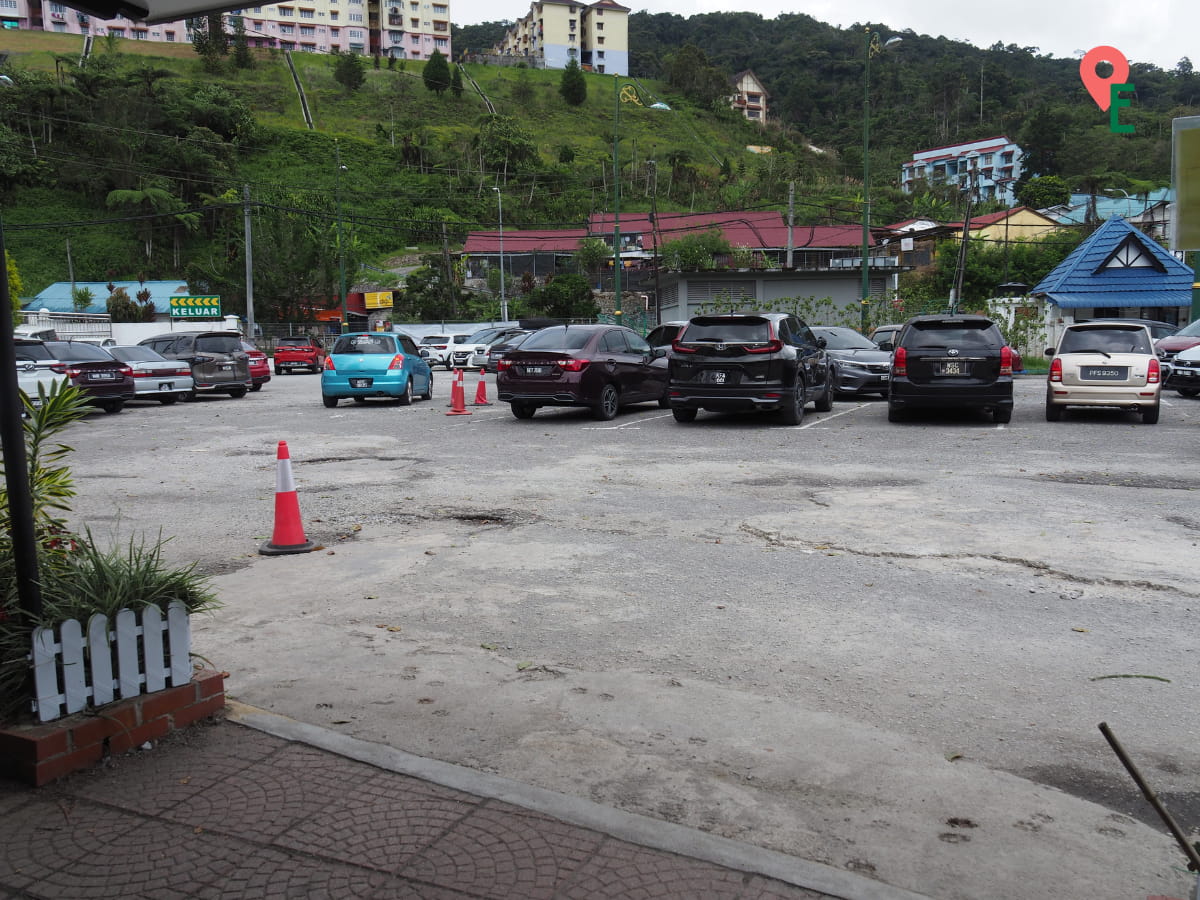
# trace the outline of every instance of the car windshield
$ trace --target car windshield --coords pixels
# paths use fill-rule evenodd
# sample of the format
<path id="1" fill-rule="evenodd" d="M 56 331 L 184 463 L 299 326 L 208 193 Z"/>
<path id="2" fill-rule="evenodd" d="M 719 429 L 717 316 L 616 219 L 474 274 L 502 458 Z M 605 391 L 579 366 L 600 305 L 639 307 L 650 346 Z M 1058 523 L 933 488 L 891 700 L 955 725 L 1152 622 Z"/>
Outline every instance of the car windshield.
<path id="1" fill-rule="evenodd" d="M 238 352 L 241 348 L 241 340 L 235 335 L 206 335 L 196 338 L 196 351 L 201 352 L 223 353 L 228 354 Z"/>
<path id="2" fill-rule="evenodd" d="M 1078 328 L 1068 329 L 1063 337 L 1058 353 L 1078 353 L 1093 352 L 1116 353 L 1141 353 L 1148 354 L 1152 352 L 1149 339 L 1143 327 L 1114 327 L 1112 328 Z"/>
<path id="3" fill-rule="evenodd" d="M 1200 318 L 1175 333 L 1175 336 L 1196 337 L 1200 337 Z"/>
<path id="4" fill-rule="evenodd" d="M 831 329 L 813 328 L 815 336 L 825 338 L 827 349 L 840 350 L 852 350 L 856 349 L 873 350 L 879 349 L 877 344 L 851 329 Z"/>
<path id="5" fill-rule="evenodd" d="M 463 343 L 486 343 L 494 336 L 502 330 L 494 327 L 490 327 L 476 332 L 468 337 Z"/>
<path id="6" fill-rule="evenodd" d="M 109 348 L 109 351 L 114 358 L 124 362 L 153 361 L 151 362 L 167 361 L 161 355 L 149 347 L 141 346 L 120 346 Z"/>
<path id="7" fill-rule="evenodd" d="M 723 342 L 727 343 L 748 342 L 769 342 L 772 338 L 771 322 L 759 317 L 715 317 L 713 318 L 696 318 L 690 321 L 684 329 L 679 339 L 684 342 Z"/>
<path id="8" fill-rule="evenodd" d="M 344 335 L 339 337 L 333 349 L 333 354 L 389 354 L 395 352 L 391 339 L 381 335 L 359 334 L 357 335 Z"/>
<path id="9" fill-rule="evenodd" d="M 911 349 L 937 349 L 949 347 L 999 348 L 1003 341 L 998 329 L 989 321 L 947 321 L 919 322 L 913 323 L 910 333 L 904 339 L 905 345 Z"/>
<path id="10" fill-rule="evenodd" d="M 596 332 L 592 328 L 576 326 L 546 328 L 533 334 L 521 346 L 521 350 L 577 350 L 582 349 Z"/>

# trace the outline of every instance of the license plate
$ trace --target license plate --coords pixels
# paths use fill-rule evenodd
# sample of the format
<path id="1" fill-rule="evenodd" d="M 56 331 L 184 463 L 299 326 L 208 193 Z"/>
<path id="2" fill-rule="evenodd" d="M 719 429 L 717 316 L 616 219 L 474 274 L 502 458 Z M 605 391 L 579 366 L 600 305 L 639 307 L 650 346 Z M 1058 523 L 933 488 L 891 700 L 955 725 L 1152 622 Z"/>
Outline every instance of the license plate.
<path id="1" fill-rule="evenodd" d="M 95 372 L 97 373 L 92 373 L 88 376 L 88 380 L 114 380 L 117 376 L 113 373 L 105 372 Z"/>
<path id="2" fill-rule="evenodd" d="M 945 376 L 960 376 L 966 373 L 967 365 L 959 361 L 949 361 L 934 365 L 934 374 Z"/>
<path id="3" fill-rule="evenodd" d="M 546 374 L 546 367 L 538 366 L 528 366 L 524 368 L 527 375 L 542 375 Z"/>
<path id="4" fill-rule="evenodd" d="M 720 384 L 726 384 L 726 373 L 723 371 L 709 371 L 706 376 L 707 383 Z"/>
<path id="5" fill-rule="evenodd" d="M 173 382 L 160 382 L 158 388 L 160 392 L 170 391 L 173 390 Z"/>
<path id="6" fill-rule="evenodd" d="M 350 378 L 350 386 L 354 388 L 366 388 L 371 386 L 374 380 L 370 378 Z"/>
<path id="7" fill-rule="evenodd" d="M 1123 380 L 1127 378 L 1127 367 L 1082 366 L 1081 369 L 1081 375 L 1084 379 L 1093 380 Z"/>

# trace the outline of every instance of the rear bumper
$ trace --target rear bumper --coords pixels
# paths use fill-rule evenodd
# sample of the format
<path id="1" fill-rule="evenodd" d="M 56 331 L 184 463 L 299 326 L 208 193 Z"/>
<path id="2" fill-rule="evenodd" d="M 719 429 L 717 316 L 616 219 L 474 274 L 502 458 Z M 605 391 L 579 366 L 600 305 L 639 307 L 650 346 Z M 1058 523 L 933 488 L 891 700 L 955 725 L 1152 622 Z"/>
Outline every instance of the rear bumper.
<path id="1" fill-rule="evenodd" d="M 1013 387 L 1011 378 L 1003 379 L 987 385 L 962 385 L 947 383 L 933 385 L 915 384 L 904 378 L 891 380 L 887 394 L 889 402 L 893 407 L 908 408 L 958 408 L 1009 409 L 1013 408 Z"/>
<path id="2" fill-rule="evenodd" d="M 1152 385 L 1117 388 L 1106 386 L 1061 385 L 1056 383 L 1048 388 L 1047 401 L 1055 405 L 1068 406 L 1095 406 L 1133 408 L 1145 406 L 1153 406 L 1159 403 L 1161 392 L 1158 385 Z"/>
<path id="3" fill-rule="evenodd" d="M 531 393 L 509 390 L 499 390 L 497 395 L 499 401 L 508 403 L 517 402 L 538 405 L 585 406 L 591 406 L 592 402 L 585 399 L 578 394 L 565 390 L 561 390 L 551 393 Z"/>
<path id="4" fill-rule="evenodd" d="M 773 410 L 793 404 L 796 390 L 775 386 L 758 390 L 749 390 L 744 386 L 738 386 L 725 390 L 707 388 L 703 390 L 683 388 L 672 385 L 668 387 L 666 396 L 670 408 L 733 412 L 746 411 Z"/>

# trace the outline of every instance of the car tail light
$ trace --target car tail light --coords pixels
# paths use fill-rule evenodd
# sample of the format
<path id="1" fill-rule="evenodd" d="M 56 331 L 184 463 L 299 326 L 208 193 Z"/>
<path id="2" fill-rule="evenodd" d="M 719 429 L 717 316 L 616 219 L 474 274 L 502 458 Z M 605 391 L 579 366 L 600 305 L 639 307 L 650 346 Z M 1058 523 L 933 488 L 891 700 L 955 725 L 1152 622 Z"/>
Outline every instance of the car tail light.
<path id="1" fill-rule="evenodd" d="M 405 358 L 403 354 L 396 354 L 391 361 L 388 367 L 389 370 L 397 370 L 403 368 Z"/>
<path id="2" fill-rule="evenodd" d="M 448 345 L 434 345 L 435 349 L 441 350 L 445 350 L 446 349 Z"/>
<path id="3" fill-rule="evenodd" d="M 1049 382 L 1062 382 L 1063 369 L 1061 359 L 1056 357 L 1051 362 L 1049 374 Z"/>
<path id="4" fill-rule="evenodd" d="M 590 361 L 587 360 L 572 358 L 563 358 L 556 361 L 556 365 L 565 372 L 582 372 L 587 366 Z"/>
<path id="5" fill-rule="evenodd" d="M 69 366 L 65 368 L 65 373 L 70 379 L 75 379 L 79 377 L 83 374 L 82 370 L 76 367 Z"/>
<path id="6" fill-rule="evenodd" d="M 180 366 L 175 369 L 175 374 L 179 376 L 185 376 L 191 374 L 191 368 L 188 366 Z"/>
<path id="7" fill-rule="evenodd" d="M 324 367 L 327 371 L 335 372 L 336 368 L 334 364 L 332 356 L 326 356 Z"/>
<path id="8" fill-rule="evenodd" d="M 682 343 L 677 339 L 672 342 L 672 349 L 677 352 L 682 353 L 693 353 L 698 352 L 693 348 L 688 347 Z"/>
<path id="9" fill-rule="evenodd" d="M 1013 354 L 1010 346 L 1002 346 L 1000 356 L 1000 376 L 1011 376 L 1013 373 Z"/>
<path id="10" fill-rule="evenodd" d="M 1153 384 L 1160 382 L 1160 375 L 1161 371 L 1159 362 L 1157 358 L 1153 357 L 1149 360 L 1147 376 L 1147 383 Z"/>
<path id="11" fill-rule="evenodd" d="M 122 377 L 132 377 L 134 373 L 132 368 L 126 365 L 119 367 L 119 371 Z"/>
<path id="12" fill-rule="evenodd" d="M 905 348 L 901 347 L 895 349 L 893 356 L 892 367 L 892 376 L 902 376 L 906 377 L 906 358 L 907 354 Z"/>
<path id="13" fill-rule="evenodd" d="M 783 348 L 783 343 L 777 339 L 772 339 L 763 346 L 759 347 L 744 346 L 744 351 L 749 354 L 770 353 L 780 352 Z"/>
<path id="14" fill-rule="evenodd" d="M 497 371 L 507 371 L 511 367 L 512 363 L 506 359 L 502 358 L 497 361 Z"/>
<path id="15" fill-rule="evenodd" d="M 56 364 L 49 367 L 51 371 L 57 374 L 67 374 L 68 370 L 66 366 L 62 364 Z"/>

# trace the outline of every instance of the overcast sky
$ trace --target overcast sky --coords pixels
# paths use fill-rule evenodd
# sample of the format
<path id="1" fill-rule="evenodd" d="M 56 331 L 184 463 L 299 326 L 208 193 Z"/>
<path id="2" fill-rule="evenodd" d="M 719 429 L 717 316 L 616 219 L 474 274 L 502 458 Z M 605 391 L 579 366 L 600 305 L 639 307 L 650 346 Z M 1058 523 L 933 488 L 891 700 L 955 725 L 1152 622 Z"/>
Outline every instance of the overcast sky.
<path id="1" fill-rule="evenodd" d="M 966 0 L 934 0 L 899 5 L 893 0 L 797 0 L 791 3 L 771 0 L 619 0 L 633 11 L 672 12 L 685 17 L 704 12 L 751 11 L 771 19 L 783 12 L 803 13 L 835 26 L 846 27 L 861 22 L 964 41 L 985 48 L 997 42 L 1040 48 L 1041 52 L 1068 59 L 1098 46 L 1111 46 L 1121 51 L 1130 62 L 1147 62 L 1169 70 L 1186 55 L 1200 71 L 1200 0 L 1011 0 L 982 4 Z M 529 0 L 451 0 L 451 16 L 457 25 L 520 18 L 529 12 Z"/>

